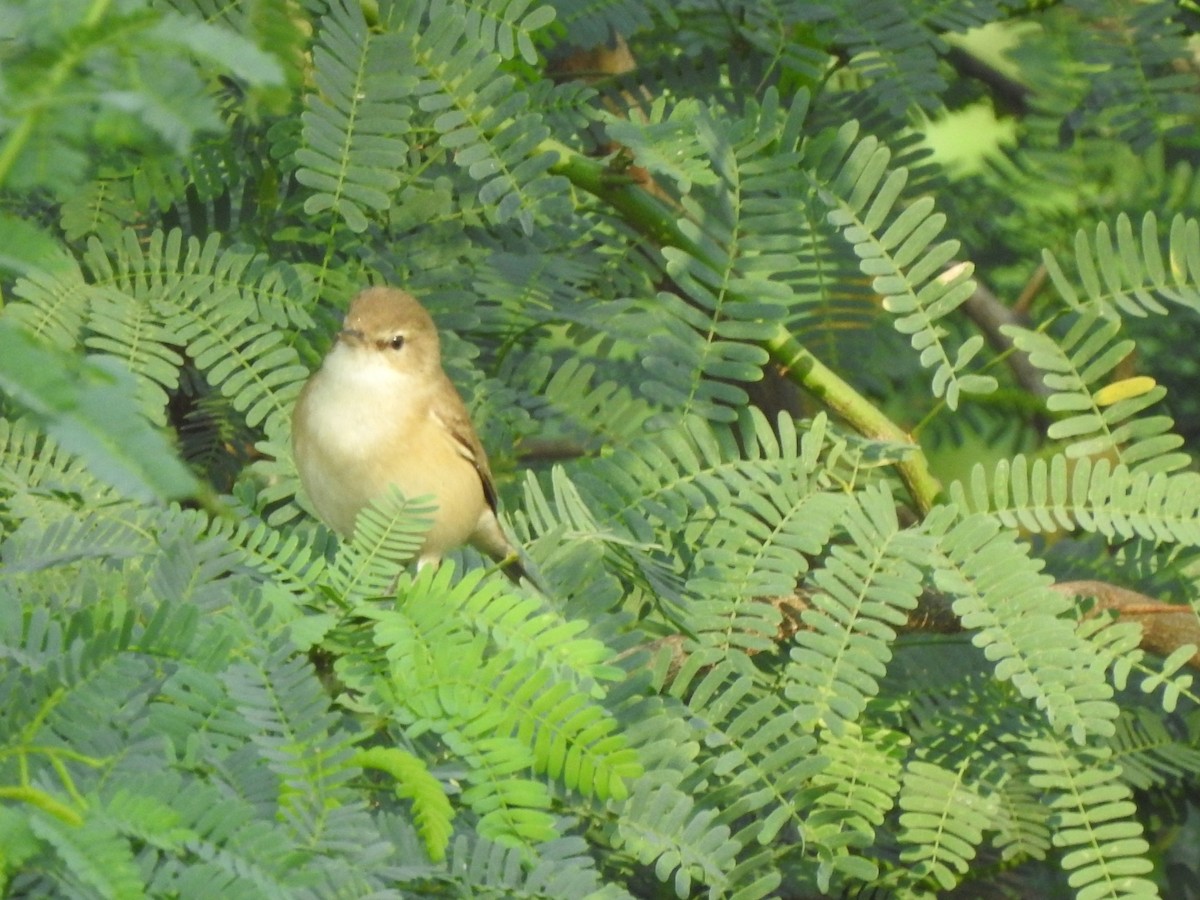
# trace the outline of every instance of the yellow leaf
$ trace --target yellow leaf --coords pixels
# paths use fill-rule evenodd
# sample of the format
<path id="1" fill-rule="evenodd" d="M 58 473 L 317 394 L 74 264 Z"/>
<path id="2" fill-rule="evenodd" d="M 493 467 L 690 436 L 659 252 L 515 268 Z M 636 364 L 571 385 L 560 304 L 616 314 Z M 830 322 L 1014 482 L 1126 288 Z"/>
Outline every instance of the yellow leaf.
<path id="1" fill-rule="evenodd" d="M 1156 385 L 1156 381 L 1150 376 L 1136 376 L 1118 381 L 1105 386 L 1094 394 L 1094 401 L 1099 406 L 1109 406 L 1123 400 L 1143 395 L 1151 391 Z"/>

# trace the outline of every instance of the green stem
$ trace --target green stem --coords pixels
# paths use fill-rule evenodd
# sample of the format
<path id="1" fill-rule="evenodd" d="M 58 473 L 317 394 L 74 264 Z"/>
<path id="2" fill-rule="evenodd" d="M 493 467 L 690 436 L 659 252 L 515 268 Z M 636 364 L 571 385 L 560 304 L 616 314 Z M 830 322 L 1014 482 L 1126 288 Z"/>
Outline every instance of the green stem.
<path id="1" fill-rule="evenodd" d="M 860 434 L 870 439 L 910 445 L 913 449 L 894 465 L 916 507 L 923 515 L 931 509 L 941 490 L 941 485 L 930 470 L 927 459 L 919 444 L 899 426 L 801 344 L 781 323 L 773 335 L 763 343 L 773 360 L 783 368 L 784 374 L 846 422 Z"/>
<path id="2" fill-rule="evenodd" d="M 668 207 L 638 184 L 608 168 L 604 163 L 582 155 L 560 142 L 549 140 L 539 145 L 539 151 L 556 153 L 559 161 L 549 170 L 567 178 L 577 187 L 603 200 L 619 212 L 632 225 L 657 244 L 675 246 L 700 255 L 700 248 L 680 231 L 674 217 Z"/>
<path id="3" fill-rule="evenodd" d="M 924 514 L 932 507 L 941 489 L 920 446 L 900 427 L 802 345 L 786 327 L 779 323 L 774 334 L 762 344 L 786 376 L 865 437 L 910 445 L 914 449 L 895 465 L 916 508 Z M 584 156 L 557 141 L 546 141 L 540 149 L 558 154 L 558 161 L 550 170 L 567 178 L 574 185 L 606 202 L 644 235 L 659 245 L 675 246 L 711 264 L 700 247 L 683 234 L 671 209 L 643 188 L 617 176 L 601 162 Z"/>
<path id="4" fill-rule="evenodd" d="M 0 187 L 4 183 L 17 158 L 20 154 L 32 133 L 38 111 L 30 111 L 9 134 L 0 148 Z"/>
<path id="5" fill-rule="evenodd" d="M 84 27 L 90 29 L 94 28 L 99 25 L 111 4 L 112 0 L 93 0 L 83 23 Z"/>
<path id="6" fill-rule="evenodd" d="M 33 133 L 38 121 L 49 104 L 49 99 L 61 86 L 75 66 L 78 59 L 76 52 L 71 51 L 61 57 L 45 78 L 40 95 L 31 105 L 12 131 L 8 135 L 0 149 L 0 186 L 3 185 L 24 148 Z"/>

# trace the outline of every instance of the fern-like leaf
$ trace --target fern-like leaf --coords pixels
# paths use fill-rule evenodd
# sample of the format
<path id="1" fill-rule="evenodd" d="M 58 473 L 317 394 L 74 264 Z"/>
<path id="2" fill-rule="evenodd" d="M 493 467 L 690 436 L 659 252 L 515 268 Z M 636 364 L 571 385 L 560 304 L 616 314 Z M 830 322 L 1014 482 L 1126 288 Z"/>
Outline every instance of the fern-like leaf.
<path id="1" fill-rule="evenodd" d="M 1144 151 L 1200 115 L 1200 104 L 1195 97 L 1187 74 L 1176 70 L 1177 61 L 1187 53 L 1188 30 L 1174 15 L 1170 4 L 1153 3 L 1129 7 L 1101 0 L 1082 0 L 1076 9 L 1091 21 L 1088 26 L 1077 28 L 1075 53 L 1091 74 L 1089 94 L 1081 104 L 1100 127 L 1113 130 L 1137 151 Z"/>
<path id="2" fill-rule="evenodd" d="M 647 422 L 654 413 L 654 407 L 648 402 L 634 396 L 631 389 L 613 381 L 596 382 L 596 369 L 592 365 L 568 358 L 562 365 L 557 366 L 539 392 L 547 405 L 555 411 L 570 416 L 572 425 L 609 444 L 622 444 L 643 433 Z"/>
<path id="3" fill-rule="evenodd" d="M 353 538 L 341 542 L 331 568 L 335 576 L 333 586 L 339 596 L 347 599 L 353 596 L 377 596 L 389 592 L 397 580 L 402 566 L 416 556 L 431 525 L 436 506 L 428 497 L 407 498 L 393 486 L 390 492 L 374 500 L 360 511 L 356 519 Z"/>
<path id="4" fill-rule="evenodd" d="M 280 328 L 279 309 L 295 309 L 287 294 L 300 288 L 296 274 L 287 266 L 270 266 L 260 257 L 234 250 L 221 251 L 219 237 L 213 236 L 202 243 L 194 238 L 186 242 L 177 229 L 167 234 L 155 232 L 145 244 L 137 233 L 128 230 L 116 250 L 92 241 L 86 259 L 98 285 L 114 286 L 146 307 L 164 324 L 152 334 L 156 339 L 185 345 L 194 364 L 205 373 L 209 383 L 222 392 L 251 427 L 260 427 L 268 434 L 278 434 L 287 427 L 294 400 L 308 374 Z M 161 346 L 148 355 L 170 360 L 173 349 Z M 272 306 L 274 297 L 279 301 L 274 312 L 265 316 L 259 308 Z"/>
<path id="5" fill-rule="evenodd" d="M 1024 779 L 1014 779 L 1005 783 L 995 796 L 998 813 L 998 829 L 993 844 L 1005 861 L 1027 859 L 1038 860 L 1045 859 L 1051 848 L 1051 831 L 1041 799 L 1040 793 Z"/>
<path id="6" fill-rule="evenodd" d="M 397 172 L 405 166 L 407 149 L 405 140 L 411 108 L 402 102 L 412 91 L 416 80 L 395 69 L 394 60 L 402 40 L 396 35 L 375 35 L 368 30 L 360 2 L 335 0 L 321 21 L 318 43 L 314 51 L 314 82 L 319 92 L 308 95 L 303 121 L 302 144 L 294 153 L 297 180 L 315 191 L 305 202 L 304 209 L 310 216 L 329 210 L 340 216 L 352 232 L 363 232 L 368 226 L 367 214 L 386 211 L 401 180 Z"/>
<path id="7" fill-rule="evenodd" d="M 568 897 L 584 900 L 632 900 L 632 895 L 612 884 L 604 884 L 583 840 L 572 836 L 557 838 L 530 848 L 511 848 L 474 835 L 464 833 L 457 836 L 452 846 L 449 864 L 450 871 L 459 873 L 459 882 L 471 896 L 516 896 L 549 900 Z"/>
<path id="8" fill-rule="evenodd" d="M 453 809 L 440 782 L 432 776 L 424 762 L 414 755 L 395 747 L 374 747 L 358 752 L 352 761 L 361 767 L 380 770 L 392 776 L 396 783 L 395 794 L 412 802 L 414 823 L 430 858 L 436 862 L 444 859 L 452 832 Z"/>
<path id="9" fill-rule="evenodd" d="M 580 685 L 554 677 L 559 670 L 551 658 L 558 650 L 547 644 L 539 653 L 537 633 L 553 623 L 529 617 L 528 603 L 521 618 L 530 637 L 498 631 L 504 649 L 490 649 L 486 632 L 473 632 L 471 616 L 447 615 L 447 609 L 466 608 L 468 599 L 479 604 L 473 616 L 480 619 L 483 608 L 497 605 L 502 609 L 488 615 L 500 628 L 511 607 L 498 592 L 479 588 L 478 576 L 452 583 L 453 567 L 444 562 L 436 572 L 423 571 L 415 580 L 401 578 L 398 588 L 404 605 L 393 612 L 365 602 L 356 607 L 357 614 L 374 622 L 373 640 L 386 656 L 386 677 L 381 685 L 377 676 L 359 666 L 343 674 L 349 684 L 387 704 L 388 713 L 411 725 L 413 734 L 433 730 L 467 766 L 469 785 L 462 798 L 478 816 L 482 834 L 505 844 L 530 844 L 549 839 L 557 832 L 548 813 L 550 797 L 544 784 L 529 776 L 546 773 L 573 790 L 603 799 L 624 797 L 627 783 L 642 773 L 636 757 L 616 730 L 616 720 Z M 578 629 L 558 629 L 562 637 Z M 572 641 L 583 649 L 589 642 Z"/>
<path id="10" fill-rule="evenodd" d="M 45 430 L 82 459 L 97 476 L 124 495 L 136 499 L 192 497 L 204 492 L 193 473 L 176 458 L 162 432 L 150 425 L 135 403 L 136 379 L 110 359 L 86 359 L 39 343 L 13 322 L 0 319 L 0 390 Z"/>
<path id="11" fill-rule="evenodd" d="M 1155 883 L 1147 877 L 1153 870 L 1153 863 L 1148 857 L 1150 847 L 1142 835 L 1130 789 L 1119 780 L 1120 771 L 1106 751 L 1070 747 L 1049 737 L 1030 739 L 1030 784 L 1051 793 L 1050 807 L 1058 824 L 1053 837 L 1053 844 L 1063 851 L 1062 866 L 1069 873 L 1068 882 L 1082 898 L 1157 898 L 1158 892 Z"/>
<path id="12" fill-rule="evenodd" d="M 100 484 L 81 462 L 36 428 L 28 420 L 0 418 L 0 502 L 6 510 L 26 500 L 36 502 L 33 498 L 48 500 L 55 492 L 79 495 L 90 500 L 111 502 L 114 498 L 112 492 Z M 27 509 L 22 518 L 31 516 L 33 511 Z"/>
<path id="13" fill-rule="evenodd" d="M 91 816 L 82 827 L 73 827 L 47 815 L 36 813 L 27 822 L 33 834 L 53 847 L 58 857 L 66 866 L 58 874 L 62 880 L 57 887 L 67 893 L 93 892 L 101 897 L 133 897 L 142 895 L 141 879 L 130 844 L 104 816 Z"/>
<path id="14" fill-rule="evenodd" d="M 180 786 L 163 779 L 153 785 L 170 797 L 172 806 L 196 835 L 187 845 L 192 854 L 186 866 L 167 864 L 155 873 L 154 888 L 161 893 L 179 896 L 225 896 L 241 898 L 262 897 L 283 898 L 294 892 L 307 879 L 305 869 L 296 865 L 284 828 L 272 821 L 259 818 L 253 806 L 237 794 L 200 780 L 194 780 Z M 252 763 L 261 768 L 261 761 L 253 758 Z"/>
<path id="15" fill-rule="evenodd" d="M 1093 461 L 1086 457 L 1071 461 L 1062 453 L 1031 461 L 1022 454 L 999 462 L 991 475 L 980 465 L 973 468 L 968 485 L 953 482 L 949 494 L 961 508 L 994 515 L 1004 526 L 1049 534 L 1080 529 L 1101 534 L 1110 541 L 1141 537 L 1149 540 L 1174 542 L 1192 546 L 1200 545 L 1200 478 L 1193 472 L 1151 474 L 1144 468 L 1135 473 L 1123 464 L 1114 466 L 1106 457 Z"/>
<path id="16" fill-rule="evenodd" d="M 403 621 L 387 618 L 377 627 L 378 641 L 389 647 L 397 641 L 425 643 L 451 641 L 461 654 L 478 654 L 483 645 L 466 635 L 467 626 L 494 631 L 502 649 L 477 672 L 463 668 L 460 658 L 445 666 L 420 654 L 409 663 L 402 662 L 396 649 L 390 650 L 393 677 L 412 685 L 422 684 L 422 704 L 412 703 L 418 714 L 442 721 L 469 740 L 513 735 L 531 752 L 530 765 L 536 771 L 561 780 L 571 789 L 603 798 L 625 796 L 627 781 L 638 774 L 636 759 L 616 732 L 614 720 L 572 681 L 553 677 L 567 666 L 584 672 L 591 669 L 603 648 L 598 642 L 572 637 L 581 627 L 532 614 L 535 601 L 513 602 L 496 590 L 479 589 L 477 575 L 450 586 L 451 566 L 429 577 L 400 581 L 400 592 L 406 597 Z M 450 626 L 445 623 L 447 608 L 463 610 Z"/>
<path id="17" fill-rule="evenodd" d="M 1082 744 L 1089 735 L 1110 736 L 1118 710 L 1101 671 L 1086 662 L 1091 654 L 1066 615 L 1068 599 L 1049 589 L 1050 581 L 1011 532 L 1003 532 L 991 518 L 977 513 L 960 519 L 952 508 L 939 508 L 925 522 L 928 532 L 938 543 L 932 558 L 936 586 L 954 598 L 953 608 L 965 627 L 975 632 L 972 640 L 994 664 L 997 677 L 1012 682 L 1022 695 L 1037 702 L 1056 730 L 1068 730 L 1075 741 Z"/>
<path id="18" fill-rule="evenodd" d="M 871 845 L 888 812 L 893 808 L 901 786 L 902 763 L 908 739 L 899 733 L 872 726 L 868 732 L 853 724 L 839 736 L 822 734 L 818 750 L 829 764 L 814 776 L 805 796 L 809 809 L 805 833 L 806 840 L 818 857 L 817 881 L 821 889 L 827 891 L 835 873 L 868 882 L 878 877 L 878 865 L 868 857 L 853 853 Z"/>
<path id="19" fill-rule="evenodd" d="M 656 14 L 665 17 L 670 21 L 674 20 L 671 3 L 664 0 L 584 0 L 551 0 L 558 12 L 557 19 L 565 27 L 570 43 L 582 47 L 596 47 L 609 44 L 615 35 L 630 37 L 650 26 Z"/>
<path id="20" fill-rule="evenodd" d="M 860 270 L 870 278 L 886 309 L 897 316 L 894 327 L 909 338 L 923 365 L 934 370 L 933 389 L 936 396 L 945 396 L 948 406 L 956 409 L 961 393 L 988 393 L 997 387 L 993 377 L 965 371 L 984 344 L 982 336 L 975 335 L 955 350 L 947 344 L 948 332 L 938 321 L 951 313 L 973 293 L 974 286 L 967 266 L 944 278 L 940 272 L 958 253 L 958 241 L 937 241 L 945 223 L 945 216 L 934 212 L 934 201 L 923 197 L 903 206 L 900 202 L 909 174 L 905 167 L 890 167 L 891 151 L 870 135 L 858 140 L 858 124 L 851 122 L 834 131 L 825 132 L 806 145 L 806 155 L 812 168 L 805 172 L 823 203 L 831 210 L 827 216 L 860 258 Z"/>
<path id="21" fill-rule="evenodd" d="M 99 559 L 114 561 L 143 554 L 152 549 L 153 544 L 148 545 L 139 523 L 103 512 L 98 511 L 87 514 L 65 516 L 39 529 L 32 520 L 27 520 L 25 527 L 18 530 L 0 546 L 0 552 L 8 572 L 31 572 L 59 566 L 70 565 L 82 560 Z"/>
<path id="22" fill-rule="evenodd" d="M 1048 437 L 1065 441 L 1065 451 L 1070 458 L 1110 455 L 1126 466 L 1132 471 L 1169 472 L 1189 464 L 1188 455 L 1177 451 L 1184 439 L 1171 432 L 1174 422 L 1166 415 L 1138 416 L 1165 396 L 1166 389 L 1143 377 L 1106 382 L 1110 374 L 1133 351 L 1134 341 L 1117 339 L 1121 329 L 1120 320 L 1102 319 L 1094 312 L 1081 314 L 1059 342 L 1045 334 L 1011 325 L 1003 328 L 1017 348 L 1027 353 L 1032 364 L 1047 374 L 1042 377 L 1052 392 L 1046 403 L 1050 410 L 1064 415 L 1049 426 Z"/>
<path id="23" fill-rule="evenodd" d="M 797 704 L 797 714 L 803 722 L 824 727 L 839 736 L 850 722 L 857 721 L 868 699 L 878 691 L 878 680 L 884 676 L 896 627 L 902 625 L 917 602 L 922 586 L 921 566 L 930 551 L 925 539 L 899 526 L 892 497 L 886 489 L 872 489 L 858 495 L 844 511 L 841 523 L 853 545 L 835 546 L 825 564 L 814 572 L 810 580 L 815 590 L 810 607 L 800 615 L 806 628 L 797 632 L 787 672 L 786 696 Z"/>
<path id="24" fill-rule="evenodd" d="M 538 55 L 534 42 L 534 33 L 548 25 L 554 20 L 556 12 L 552 5 L 535 6 L 532 10 L 527 9 L 535 0 L 478 0 L 461 4 L 468 35 L 482 46 L 499 54 L 502 59 L 509 60 L 518 55 L 529 65 L 537 65 Z"/>
<path id="25" fill-rule="evenodd" d="M 526 524 L 536 543 L 530 549 L 564 593 L 582 596 L 598 610 L 606 609 L 621 597 L 622 591 L 608 569 L 628 570 L 647 575 L 647 580 L 653 583 L 662 568 L 651 555 L 655 548 L 651 543 L 633 540 L 619 528 L 600 525 L 596 513 L 576 484 L 568 478 L 563 469 L 556 467 L 552 472 L 553 495 L 549 498 L 533 476 L 526 478 L 524 511 L 518 513 L 517 526 Z M 669 573 L 662 580 L 676 589 Z"/>
<path id="26" fill-rule="evenodd" d="M 13 293 L 23 301 L 5 305 L 5 315 L 22 324 L 27 332 L 42 340 L 64 349 L 75 347 L 80 340 L 88 306 L 95 289 L 85 281 L 83 272 L 76 262 L 59 269 L 31 272 L 27 277 L 17 280 Z"/>
<path id="27" fill-rule="evenodd" d="M 689 597 L 682 615 L 701 652 L 725 655 L 731 651 L 766 652 L 774 650 L 780 622 L 779 598 L 790 597 L 807 570 L 807 558 L 819 555 L 836 529 L 850 513 L 846 495 L 824 490 L 817 476 L 817 460 L 825 448 L 827 420 L 821 415 L 799 439 L 791 419 L 782 415 L 778 420 L 778 439 L 762 415 L 753 413 L 743 418 L 744 435 L 755 434 L 755 444 L 745 446 L 742 465 L 721 474 L 722 488 L 729 491 L 729 500 L 722 505 L 722 515 L 704 537 L 685 589 Z"/>
<path id="28" fill-rule="evenodd" d="M 341 731 L 315 672 L 286 642 L 280 641 L 262 648 L 260 658 L 234 664 L 222 674 L 227 690 L 245 721 L 253 727 L 249 739 L 260 751 L 263 763 L 280 779 L 281 814 L 305 844 L 320 850 L 337 834 L 336 820 L 330 817 L 330 810 L 350 800 L 344 785 L 352 773 L 350 735 Z"/>
<path id="29" fill-rule="evenodd" d="M 100 178 L 66 199 L 62 207 L 60 222 L 68 241 L 75 241 L 91 235 L 112 239 L 125 228 L 134 224 L 138 216 L 138 207 L 130 184 L 127 180 L 118 178 Z"/>
<path id="30" fill-rule="evenodd" d="M 1172 733 L 1162 719 L 1146 710 L 1134 709 L 1123 713 L 1117 724 L 1117 731 L 1110 743 L 1113 763 L 1119 767 L 1121 780 L 1135 790 L 1146 790 L 1195 779 L 1200 775 L 1200 748 Z"/>
<path id="31" fill-rule="evenodd" d="M 306 594 L 327 570 L 322 545 L 300 532 L 289 533 L 270 528 L 264 523 L 246 514 L 233 522 L 222 519 L 209 519 L 197 516 L 193 533 L 198 544 L 203 541 L 225 543 L 240 557 L 239 565 L 254 571 L 273 588 L 281 588 L 296 597 Z"/>
<path id="32" fill-rule="evenodd" d="M 1135 235 L 1131 219 L 1123 212 L 1116 220 L 1115 235 L 1106 223 L 1099 223 L 1092 237 L 1082 228 L 1076 233 L 1074 247 L 1075 276 L 1070 279 L 1055 254 L 1043 249 L 1043 261 L 1060 296 L 1074 310 L 1098 312 L 1110 318 L 1122 313 L 1128 315 L 1164 314 L 1168 311 L 1159 298 L 1200 311 L 1200 272 L 1197 267 L 1200 256 L 1200 222 L 1177 214 L 1171 222 L 1167 259 L 1162 258 L 1157 217 L 1148 211 L 1142 219 L 1139 235 Z M 1084 289 L 1082 299 L 1076 287 L 1077 283 Z"/>
<path id="33" fill-rule="evenodd" d="M 674 106 L 669 116 L 648 124 L 610 123 L 608 130 L 630 146 L 636 160 L 676 181 L 685 215 L 678 225 L 689 246 L 663 248 L 667 271 L 680 293 L 660 292 L 654 302 L 655 330 L 642 361 L 653 377 L 643 388 L 647 396 L 687 414 L 695 413 L 717 421 L 733 421 L 748 397 L 738 383 L 759 381 L 768 355 L 762 348 L 791 295 L 783 275 L 793 268 L 793 258 L 772 236 L 777 225 L 794 213 L 795 200 L 780 186 L 795 182 L 796 144 L 808 107 L 807 94 L 801 93 L 789 108 L 781 108 L 777 93 L 770 91 L 761 106 L 752 107 L 728 135 L 708 108 L 696 102 Z M 781 152 L 764 158 L 763 147 L 779 141 Z"/>
<path id="34" fill-rule="evenodd" d="M 569 677 L 582 683 L 611 679 L 615 673 L 606 667 L 610 652 L 602 642 L 584 635 L 587 629 L 586 621 L 568 619 L 546 609 L 542 598 L 512 591 L 496 579 L 484 580 L 485 570 L 465 573 L 452 593 L 449 588 L 450 568 L 432 581 L 407 584 L 410 603 L 426 602 L 435 603 L 438 593 L 451 596 L 452 601 L 443 601 L 444 608 L 455 610 L 463 623 L 491 636 L 498 646 L 517 655 L 543 660 L 557 667 L 560 675 Z"/>
<path id="35" fill-rule="evenodd" d="M 688 666 L 671 683 L 671 694 L 683 695 L 701 730 L 704 743 L 717 751 L 701 763 L 700 772 L 705 781 L 711 778 L 720 786 L 710 795 L 712 804 L 721 811 L 719 821 L 737 830 L 733 838 L 743 846 L 771 844 L 781 834 L 804 834 L 805 814 L 799 805 L 803 792 L 814 775 L 823 770 L 829 761 L 817 752 L 817 740 L 807 732 L 793 710 L 785 707 L 781 698 L 756 686 L 751 676 L 741 674 L 732 663 L 714 665 L 692 684 Z"/>
<path id="36" fill-rule="evenodd" d="M 942 890 L 951 891 L 968 871 L 986 830 L 997 813 L 995 799 L 982 794 L 964 781 L 962 770 L 953 771 L 925 761 L 912 760 L 906 768 L 898 801 L 901 811 L 900 819 L 901 859 L 910 866 L 908 874 L 918 878 L 929 878 Z"/>
<path id="37" fill-rule="evenodd" d="M 501 57 L 478 39 L 478 24 L 468 20 L 464 8 L 452 0 L 429 0 L 426 25 L 419 25 L 423 4 L 412 4 L 406 29 L 417 39 L 411 51 L 419 80 L 415 88 L 421 112 L 433 115 L 431 123 L 441 147 L 452 154 L 455 164 L 479 184 L 478 198 L 498 224 L 515 219 L 526 234 L 532 233 L 536 215 L 555 215 L 566 210 L 566 180 L 547 172 L 557 160 L 557 154 L 543 145 L 550 133 L 541 116 L 529 109 L 529 94 L 520 88 L 514 77 L 501 71 Z M 548 19 L 537 11 L 530 16 L 539 24 Z M 520 12 L 523 4 L 516 3 L 508 11 Z"/>
<path id="38" fill-rule="evenodd" d="M 881 0 L 867 0 L 867 2 L 833 6 L 838 13 L 836 41 L 848 58 L 850 70 L 868 81 L 867 92 L 875 109 L 892 118 L 903 119 L 922 111 L 931 111 L 939 107 L 946 85 L 938 69 L 939 38 L 917 16 L 915 9 Z"/>
<path id="39" fill-rule="evenodd" d="M 711 810 L 696 810 L 693 798 L 671 785 L 657 784 L 655 780 L 645 779 L 637 784 L 618 821 L 617 840 L 624 849 L 644 864 L 652 864 L 659 881 L 672 880 L 676 896 L 683 899 L 691 895 L 693 877 L 717 892 L 723 887 L 733 866 L 736 846 L 730 839 L 728 826 L 716 824 L 717 814 Z"/>
<path id="40" fill-rule="evenodd" d="M 141 408 L 150 420 L 160 425 L 166 425 L 168 394 L 178 388 L 182 358 L 171 345 L 174 337 L 155 310 L 125 294 L 113 291 L 102 294 L 94 299 L 90 308 L 89 326 L 92 333 L 84 339 L 88 349 L 109 355 L 138 376 L 138 391 Z"/>

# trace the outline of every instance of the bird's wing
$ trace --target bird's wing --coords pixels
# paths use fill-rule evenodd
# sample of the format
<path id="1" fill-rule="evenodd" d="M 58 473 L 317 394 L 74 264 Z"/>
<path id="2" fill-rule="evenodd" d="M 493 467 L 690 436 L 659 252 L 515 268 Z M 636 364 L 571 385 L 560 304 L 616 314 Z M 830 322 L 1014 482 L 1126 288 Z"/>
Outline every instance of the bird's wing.
<path id="1" fill-rule="evenodd" d="M 520 556 L 501 527 L 498 516 L 498 496 L 486 454 L 461 397 L 447 377 L 446 385 L 451 390 L 443 395 L 443 401 L 434 405 L 431 411 L 436 421 L 451 437 L 457 453 L 473 465 L 480 479 L 485 499 L 491 511 L 490 522 L 481 522 L 481 526 L 472 538 L 472 543 L 501 563 L 505 574 L 516 584 L 524 579 L 537 586 L 537 582 L 526 568 Z"/>
<path id="2" fill-rule="evenodd" d="M 494 512 L 498 509 L 498 496 L 486 453 L 472 423 L 465 405 L 451 384 L 449 393 L 443 393 L 442 397 L 446 402 L 436 404 L 432 411 L 433 416 L 451 437 L 459 455 L 472 464 L 479 476 L 487 503 Z M 448 401 L 452 395 L 453 402 Z"/>

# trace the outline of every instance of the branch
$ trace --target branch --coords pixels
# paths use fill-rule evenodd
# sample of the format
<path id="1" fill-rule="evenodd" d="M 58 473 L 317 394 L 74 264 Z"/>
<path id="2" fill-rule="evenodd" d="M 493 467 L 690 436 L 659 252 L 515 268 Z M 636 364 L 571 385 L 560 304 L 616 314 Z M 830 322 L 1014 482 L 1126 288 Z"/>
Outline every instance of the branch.
<path id="1" fill-rule="evenodd" d="M 1114 610 L 1121 619 L 1136 621 L 1142 628 L 1141 648 L 1165 656 L 1186 645 L 1200 648 L 1200 618 L 1191 607 L 1166 603 L 1128 589 L 1100 581 L 1082 580 L 1055 584 L 1053 589 L 1070 597 L 1079 599 L 1095 598 L 1095 610 Z M 1200 669 L 1200 649 L 1196 649 L 1189 661 L 1190 666 Z"/>
<path id="2" fill-rule="evenodd" d="M 916 508 L 925 514 L 933 505 L 942 488 L 931 472 L 923 450 L 905 431 L 801 344 L 783 324 L 777 324 L 775 332 L 763 345 L 788 378 L 818 400 L 858 432 L 869 438 L 909 444 L 913 451 L 895 466 Z M 556 141 L 545 141 L 539 149 L 556 153 L 559 160 L 550 170 L 567 178 L 577 187 L 604 201 L 621 214 L 628 224 L 660 246 L 674 246 L 701 260 L 712 264 L 701 247 L 683 233 L 672 210 L 641 187 L 611 172 L 604 163 L 587 157 Z"/>
<path id="3" fill-rule="evenodd" d="M 923 514 L 928 512 L 936 501 L 942 487 L 930 470 L 924 452 L 904 430 L 890 419 L 877 407 L 806 349 L 782 324 L 778 324 L 774 335 L 765 343 L 765 347 L 781 368 L 781 373 L 799 385 L 858 432 L 869 439 L 906 444 L 913 450 L 894 465 L 918 510 Z"/>
<path id="4" fill-rule="evenodd" d="M 1191 607 L 1166 603 L 1143 594 L 1105 582 L 1090 580 L 1055 583 L 1051 589 L 1078 601 L 1095 599 L 1094 611 L 1114 611 L 1122 620 L 1138 622 L 1142 629 L 1141 649 L 1166 657 L 1181 647 L 1188 645 L 1200 648 L 1200 618 Z M 952 610 L 950 598 L 938 592 L 926 590 L 922 595 L 918 605 L 898 631 L 905 633 L 957 634 L 965 631 L 958 616 Z M 770 602 L 783 612 L 784 618 L 779 637 L 780 642 L 788 640 L 796 631 L 806 628 L 801 619 L 802 612 L 811 605 L 811 593 L 801 585 L 792 596 L 772 598 Z M 1187 664 L 1193 668 L 1200 669 L 1200 649 L 1195 650 Z"/>

